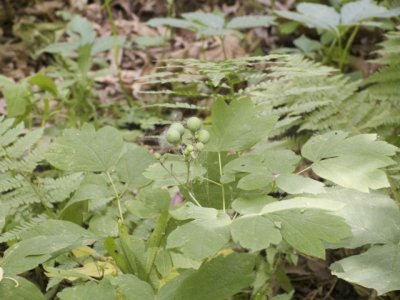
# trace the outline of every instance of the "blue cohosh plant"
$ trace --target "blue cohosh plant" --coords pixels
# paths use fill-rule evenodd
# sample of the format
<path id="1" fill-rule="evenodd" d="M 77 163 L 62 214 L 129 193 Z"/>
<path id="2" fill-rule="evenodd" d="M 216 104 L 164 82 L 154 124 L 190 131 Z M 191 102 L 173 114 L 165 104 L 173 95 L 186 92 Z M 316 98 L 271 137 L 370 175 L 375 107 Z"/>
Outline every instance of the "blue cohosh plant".
<path id="1" fill-rule="evenodd" d="M 380 6 L 372 0 L 359 0 L 344 3 L 338 11 L 333 7 L 317 3 L 309 3 L 305 2 L 301 3 L 296 6 L 296 12 L 288 11 L 276 11 L 275 13 L 280 17 L 294 21 L 304 25 L 308 27 L 317 29 L 321 36 L 320 43 L 320 47 L 315 45 L 316 41 L 298 40 L 299 45 L 311 47 L 318 49 L 324 47 L 326 50 L 323 57 L 325 60 L 334 58 L 337 62 L 340 69 L 343 69 L 348 59 L 351 46 L 361 26 L 370 27 L 383 27 L 385 20 L 400 16 L 400 7 L 389 9 L 384 6 Z"/>
<path id="2" fill-rule="evenodd" d="M 272 297 L 279 286 L 284 286 L 289 300 L 292 287 L 280 281 L 282 277 L 276 275 L 282 263 L 295 263 L 299 254 L 324 259 L 326 248 L 357 248 L 364 245 L 374 245 L 366 253 L 336 262 L 332 268 L 336 275 L 353 282 L 377 289 L 379 294 L 400 288 L 397 273 L 385 274 L 386 268 L 376 268 L 376 263 L 389 265 L 398 252 L 400 211 L 386 190 L 390 185 L 383 169 L 396 163 L 392 160 L 397 148 L 377 138 L 375 134 L 352 135 L 339 130 L 315 136 L 306 142 L 298 154 L 287 148 L 272 147 L 265 141 L 276 125 L 277 117 L 264 113 L 259 104 L 248 99 L 216 99 L 212 107 L 210 125 L 205 127 L 197 116 L 171 125 L 164 137 L 174 146 L 171 153 L 152 154 L 144 147 L 124 142 L 121 133 L 110 126 L 97 130 L 89 124 L 79 129 L 67 129 L 46 147 L 39 160 L 34 160 L 27 170 L 22 163 L 42 133 L 20 137 L 8 119 L 1 121 L 0 154 L 7 166 L 1 169 L 0 187 L 1 191 L 0 205 L 3 222 L 1 240 L 7 243 L 0 265 L 4 277 L 0 284 L 0 293 L 4 298 L 29 296 L 33 300 L 56 294 L 59 299 L 86 299 L 96 294 L 101 299 L 224 299 L 237 295 L 258 299 Z M 29 224 L 31 212 L 17 191 L 27 185 L 35 198 L 35 212 L 44 216 Z M 39 275 L 43 270 L 47 278 L 40 290 L 22 276 L 34 268 Z M 374 269 L 374 280 L 354 272 L 354 267 Z M 41 174 L 34 166 L 39 163 L 52 171 Z M 5 200 L 10 194 L 21 206 L 15 207 Z M 69 188 L 58 184 L 63 180 L 70 183 Z M 373 259 L 384 254 L 387 261 Z M 18 289 L 13 282 L 5 277 L 15 279 L 19 284 Z M 22 147 L 27 150 L 17 152 L 13 151 Z M 313 177 L 305 176 L 312 171 Z"/>

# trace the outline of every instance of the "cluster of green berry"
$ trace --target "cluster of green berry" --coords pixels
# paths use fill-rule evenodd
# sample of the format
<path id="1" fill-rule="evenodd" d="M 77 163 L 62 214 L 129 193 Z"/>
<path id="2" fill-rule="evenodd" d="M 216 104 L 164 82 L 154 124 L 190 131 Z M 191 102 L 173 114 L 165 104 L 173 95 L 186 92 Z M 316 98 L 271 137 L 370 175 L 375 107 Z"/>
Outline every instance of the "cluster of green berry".
<path id="1" fill-rule="evenodd" d="M 184 156 L 188 156 L 193 155 L 194 152 L 203 150 L 205 144 L 209 141 L 210 137 L 210 133 L 206 129 L 202 129 L 202 122 L 199 118 L 195 117 L 191 117 L 186 121 L 186 126 L 190 133 L 190 140 L 194 142 L 194 144 L 188 143 L 183 151 Z M 173 123 L 168 130 L 166 136 L 167 141 L 171 144 L 176 145 L 182 143 L 182 139 L 185 132 L 185 127 L 180 123 Z"/>

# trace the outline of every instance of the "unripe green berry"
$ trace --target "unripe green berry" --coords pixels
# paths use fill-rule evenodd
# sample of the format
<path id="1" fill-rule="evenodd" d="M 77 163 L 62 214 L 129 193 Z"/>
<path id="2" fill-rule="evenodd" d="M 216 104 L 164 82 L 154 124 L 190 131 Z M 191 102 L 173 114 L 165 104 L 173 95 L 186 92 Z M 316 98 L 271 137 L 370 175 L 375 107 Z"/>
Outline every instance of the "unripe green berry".
<path id="1" fill-rule="evenodd" d="M 189 144 L 189 146 L 188 144 L 186 148 L 189 152 L 193 152 L 194 150 L 194 149 L 193 145 Z"/>
<path id="2" fill-rule="evenodd" d="M 190 131 L 194 132 L 198 131 L 201 127 L 202 126 L 202 122 L 199 118 L 195 117 L 192 117 L 187 120 L 187 126 Z"/>
<path id="3" fill-rule="evenodd" d="M 182 124 L 177 122 L 173 123 L 172 123 L 170 127 L 170 129 L 173 129 L 178 131 L 181 136 L 184 134 L 184 130 L 185 130 Z"/>
<path id="4" fill-rule="evenodd" d="M 197 137 L 199 142 L 204 143 L 202 144 L 206 144 L 209 140 L 210 138 L 210 134 L 207 130 L 203 129 L 199 131 Z"/>
<path id="5" fill-rule="evenodd" d="M 181 139 L 181 135 L 180 135 L 179 131 L 178 131 L 174 129 L 169 129 L 167 132 L 167 141 L 171 144 L 175 144 L 179 143 Z"/>
<path id="6" fill-rule="evenodd" d="M 195 146 L 198 151 L 202 151 L 204 148 L 204 144 L 200 142 L 199 142 L 195 144 Z"/>
<path id="7" fill-rule="evenodd" d="M 161 154 L 159 153 L 154 153 L 154 155 L 155 159 L 160 160 L 161 158 Z"/>

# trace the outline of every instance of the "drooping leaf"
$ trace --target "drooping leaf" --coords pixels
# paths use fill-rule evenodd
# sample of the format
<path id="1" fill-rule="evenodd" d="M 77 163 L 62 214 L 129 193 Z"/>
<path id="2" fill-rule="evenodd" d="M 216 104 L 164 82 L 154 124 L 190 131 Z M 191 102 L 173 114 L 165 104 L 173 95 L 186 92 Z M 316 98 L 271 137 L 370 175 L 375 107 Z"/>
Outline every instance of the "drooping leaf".
<path id="1" fill-rule="evenodd" d="M 250 99 L 244 100 L 233 100 L 229 105 L 222 100 L 217 100 L 214 104 L 212 110 L 212 122 L 210 142 L 207 144 L 206 149 L 211 152 L 238 151 L 247 149 L 254 145 L 267 135 L 272 129 L 277 119 L 273 116 L 262 115 Z"/>
<path id="2" fill-rule="evenodd" d="M 350 137 L 345 132 L 339 131 L 335 131 L 311 138 L 303 147 L 301 152 L 304 157 L 313 162 L 312 169 L 316 174 L 337 184 L 346 187 L 356 189 L 360 191 L 367 192 L 371 189 L 377 189 L 390 186 L 385 173 L 380 169 L 394 163 L 390 157 L 396 153 L 397 148 L 385 142 L 376 140 L 377 138 L 376 134 L 362 134 Z"/>
<path id="3" fill-rule="evenodd" d="M 335 263 L 330 267 L 332 271 L 333 275 L 345 280 L 351 282 L 370 288 L 377 290 L 378 294 L 381 295 L 390 291 L 399 290 L 400 288 L 400 275 L 398 271 L 400 267 L 400 249 L 399 245 L 387 244 L 388 245 L 374 246 L 366 252 L 362 254 L 349 257 L 341 260 Z"/>
<path id="4" fill-rule="evenodd" d="M 104 127 L 97 131 L 91 126 L 86 124 L 81 130 L 72 129 L 68 129 L 64 131 L 62 136 L 57 138 L 49 148 L 46 154 L 47 160 L 58 169 L 69 171 L 88 171 L 95 172 L 106 171 L 118 161 L 123 145 L 123 141 L 122 136 L 119 131 L 111 127 Z"/>

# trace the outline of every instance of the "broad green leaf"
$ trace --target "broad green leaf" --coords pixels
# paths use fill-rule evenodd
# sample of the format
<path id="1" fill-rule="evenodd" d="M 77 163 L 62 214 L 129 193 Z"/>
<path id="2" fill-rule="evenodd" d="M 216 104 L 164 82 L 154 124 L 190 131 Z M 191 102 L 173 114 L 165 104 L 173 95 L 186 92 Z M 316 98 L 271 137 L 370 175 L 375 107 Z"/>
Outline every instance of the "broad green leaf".
<path id="1" fill-rule="evenodd" d="M 170 196 L 167 190 L 164 189 L 146 188 L 141 190 L 134 200 L 128 203 L 128 210 L 133 214 L 141 218 L 150 218 L 154 217 L 158 215 L 169 208 L 170 200 Z"/>
<path id="2" fill-rule="evenodd" d="M 249 197 L 245 197 L 245 196 L 235 199 L 232 204 L 232 208 L 236 211 L 243 215 L 248 214 L 256 214 L 258 213 L 268 204 L 276 201 L 276 199 L 270 196 L 260 195 L 262 196 L 254 196 L 250 195 Z"/>
<path id="3" fill-rule="evenodd" d="M 227 28 L 232 29 L 245 29 L 264 26 L 269 26 L 273 24 L 274 24 L 274 19 L 276 19 L 272 16 L 261 16 L 255 15 L 253 16 L 241 16 L 233 18 L 226 26 Z"/>
<path id="4" fill-rule="evenodd" d="M 52 258 L 76 248 L 93 243 L 97 238 L 88 231 L 73 223 L 64 221 L 47 220 L 22 233 L 21 234 L 22 241 L 13 245 L 5 251 L 4 256 L 0 261 L 0 266 L 9 274 L 19 274 L 34 268 L 40 264 Z"/>
<path id="5" fill-rule="evenodd" d="M 213 208 L 201 207 L 197 206 L 190 202 L 187 202 L 175 209 L 171 210 L 170 211 L 170 215 L 174 218 L 178 220 L 197 219 L 213 219 L 217 218 L 218 212 L 217 210 Z"/>
<path id="6" fill-rule="evenodd" d="M 243 289 L 247 287 L 253 282 L 254 278 L 253 270 L 255 262 L 254 256 L 247 254 L 238 254 L 234 253 L 225 257 L 219 256 L 204 264 L 197 270 L 184 278 L 177 288 L 172 299 L 177 300 L 202 300 L 206 299 L 211 300 L 221 300 L 229 298 Z"/>
<path id="7" fill-rule="evenodd" d="M 343 241 L 338 245 L 331 245 L 335 247 L 356 248 L 366 244 L 398 243 L 400 240 L 400 212 L 398 206 L 391 198 L 384 194 L 378 192 L 364 193 L 353 190 L 342 188 L 328 189 L 321 197 L 346 204 L 343 208 L 334 212 L 334 214 L 345 219 L 347 224 L 351 227 L 352 233 L 352 237 Z"/>
<path id="8" fill-rule="evenodd" d="M 88 171 L 95 172 L 106 171 L 117 163 L 123 146 L 123 141 L 122 136 L 118 130 L 111 127 L 104 127 L 96 132 L 92 126 L 86 125 L 81 130 L 71 129 L 64 130 L 63 135 L 57 138 L 47 151 L 46 156 L 47 160 L 54 166 L 59 169 L 67 171 Z"/>
<path id="9" fill-rule="evenodd" d="M 226 245 L 230 238 L 229 226 L 231 222 L 230 218 L 226 215 L 221 215 L 213 219 L 198 219 L 177 227 L 167 238 L 167 249 L 173 249 L 178 248 L 186 257 L 197 260 L 201 260 L 215 254 Z"/>
<path id="10" fill-rule="evenodd" d="M 281 174 L 290 173 L 294 171 L 300 158 L 291 151 L 287 150 L 267 150 L 257 154 L 245 155 L 233 160 L 224 166 L 223 170 L 225 181 L 223 182 L 227 183 L 235 180 L 235 175 L 242 173 L 246 175 L 240 179 L 238 183 L 238 188 L 245 190 L 254 190 L 264 188 L 274 181 L 275 177 Z"/>
<path id="11" fill-rule="evenodd" d="M 156 162 L 154 156 L 144 149 L 139 147 L 134 149 L 130 150 L 124 154 L 118 162 L 116 169 L 117 173 L 121 180 L 126 183 L 130 186 L 137 188 L 141 187 L 152 181 L 142 175 L 145 170 L 152 164 Z"/>
<path id="12" fill-rule="evenodd" d="M 374 246 L 366 252 L 362 254 L 349 257 L 341 260 L 331 265 L 332 274 L 344 280 L 377 290 L 378 294 L 381 295 L 390 291 L 399 290 L 400 288 L 400 275 L 398 270 L 400 269 L 400 245 L 387 244 L 382 246 Z"/>
<path id="13" fill-rule="evenodd" d="M 124 300 L 154 300 L 155 298 L 153 290 L 151 286 L 146 282 L 139 279 L 135 276 L 130 274 L 122 274 L 114 278 L 110 278 L 110 281 L 113 286 L 118 289 L 118 291 Z"/>
<path id="14" fill-rule="evenodd" d="M 143 174 L 143 176 L 154 181 L 154 187 L 159 187 L 178 186 L 183 184 L 187 182 L 187 180 L 192 181 L 201 177 L 205 173 L 205 169 L 196 161 L 191 164 L 190 172 L 188 175 L 187 165 L 183 158 L 179 156 L 170 155 L 163 163 L 164 167 L 158 162 L 155 163 L 149 166 Z"/>
<path id="15" fill-rule="evenodd" d="M 210 207 L 218 209 L 222 209 L 222 191 L 221 187 L 214 183 L 209 181 L 219 182 L 221 177 L 220 174 L 218 153 L 212 152 L 204 152 L 200 154 L 198 159 L 201 165 L 205 167 L 205 172 L 202 176 L 210 180 L 204 180 L 193 183 L 192 188 L 193 193 L 200 204 L 204 207 Z M 233 184 L 225 184 L 224 190 L 225 194 L 226 206 L 228 207 L 235 196 L 237 190 Z M 232 159 L 236 158 L 236 155 L 228 155 L 224 152 L 220 154 L 222 166 L 226 164 Z M 183 190 L 181 190 L 187 200 L 191 197 Z"/>
<path id="16" fill-rule="evenodd" d="M 323 183 L 309 178 L 294 174 L 282 174 L 277 177 L 276 182 L 277 186 L 284 191 L 290 194 L 300 194 L 304 193 L 317 194 L 323 193 L 325 192 Z"/>
<path id="17" fill-rule="evenodd" d="M 79 43 L 81 47 L 82 46 L 86 44 L 91 44 L 95 41 L 96 37 L 96 33 L 92 25 L 87 19 L 82 17 L 78 15 L 75 15 L 68 24 L 67 29 L 68 33 L 73 36 L 79 39 Z"/>
<path id="18" fill-rule="evenodd" d="M 38 73 L 34 75 L 30 77 L 29 76 L 28 82 L 31 84 L 36 85 L 42 90 L 47 91 L 56 97 L 58 94 L 58 90 L 56 85 L 53 79 L 50 77 L 46 75 L 41 73 Z"/>
<path id="19" fill-rule="evenodd" d="M 32 96 L 27 84 L 24 81 L 19 83 L 10 83 L 5 86 L 2 90 L 2 92 L 6 101 L 7 107 L 7 116 L 11 117 L 23 115 L 26 111 L 27 107 L 30 103 Z"/>
<path id="20" fill-rule="evenodd" d="M 28 299 L 31 300 L 44 300 L 46 299 L 37 287 L 31 282 L 22 277 L 17 276 L 13 277 L 18 283 L 18 287 L 16 287 L 16 283 L 9 279 L 3 277 L 3 280 L 0 280 L 0 299 L 24 300 Z M 6 273 L 4 276 L 8 276 Z"/>
<path id="21" fill-rule="evenodd" d="M 95 40 L 91 48 L 91 55 L 95 55 L 102 52 L 112 49 L 114 45 L 118 47 L 123 47 L 125 42 L 125 37 L 123 36 L 116 36 L 118 37 L 110 36 L 104 36 Z"/>
<path id="22" fill-rule="evenodd" d="M 256 144 L 270 132 L 276 122 L 276 117 L 272 116 L 262 115 L 251 100 L 245 99 L 240 100 L 233 100 L 229 105 L 222 100 L 217 100 L 212 107 L 212 118 L 211 137 L 209 142 L 206 147 L 207 150 L 212 152 L 235 151 L 245 150 Z"/>
<path id="23" fill-rule="evenodd" d="M 317 199 L 309 197 L 297 197 L 286 200 L 276 201 L 268 204 L 264 206 L 260 213 L 261 214 L 266 214 L 273 213 L 290 210 L 300 210 L 298 211 L 314 210 L 337 211 L 345 207 L 345 204 L 340 202 L 331 200 L 323 199 L 322 197 Z"/>
<path id="24" fill-rule="evenodd" d="M 277 225 L 280 229 L 283 239 L 291 245 L 296 250 L 307 255 L 325 259 L 325 251 L 324 242 L 338 243 L 342 240 L 351 236 L 351 231 L 349 227 L 342 218 L 330 214 L 323 210 L 313 209 L 311 210 L 287 210 L 268 214 L 267 217 Z"/>
<path id="25" fill-rule="evenodd" d="M 118 299 L 117 295 L 117 291 L 114 289 L 109 280 L 104 279 L 97 283 L 91 281 L 84 284 L 71 287 L 63 289 L 62 291 L 57 294 L 60 300 L 86 300 L 90 299 L 103 300 L 116 300 Z"/>
<path id="26" fill-rule="evenodd" d="M 305 25 L 311 28 L 318 28 L 333 31 L 337 31 L 337 27 L 340 23 L 340 15 L 336 12 L 334 8 L 322 4 L 312 3 L 300 3 L 297 7 L 297 12 L 283 11 L 275 11 L 281 17 L 296 21 Z"/>
<path id="27" fill-rule="evenodd" d="M 376 140 L 377 138 L 376 134 L 364 134 L 348 137 L 347 133 L 340 131 L 335 131 L 311 138 L 303 147 L 301 152 L 304 157 L 313 162 L 312 169 L 316 174 L 337 184 L 346 187 L 356 189 L 360 191 L 367 192 L 371 189 L 377 189 L 390 186 L 385 173 L 379 169 L 395 163 L 390 157 L 396 153 L 397 147 L 391 145 L 385 142 Z"/>
<path id="28" fill-rule="evenodd" d="M 192 12 L 190 13 L 186 13 L 182 14 L 182 17 L 191 22 L 195 24 L 201 24 L 201 25 L 206 27 L 218 29 L 222 29 L 225 21 L 223 17 L 219 15 L 210 13 L 198 12 Z"/>
<path id="29" fill-rule="evenodd" d="M 231 227 L 231 233 L 234 241 L 238 242 L 240 245 L 253 251 L 258 251 L 267 248 L 271 243 L 276 245 L 280 243 L 282 238 L 280 232 L 272 221 L 263 216 L 245 216 L 236 219 L 232 222 Z"/>
<path id="30" fill-rule="evenodd" d="M 366 20 L 373 18 L 385 18 L 392 17 L 400 15 L 400 8 L 389 10 L 385 7 L 377 5 L 377 4 L 370 0 L 360 0 L 348 3 L 342 6 L 341 13 L 341 24 L 349 26 L 350 25 L 355 25 L 361 23 Z"/>
<path id="31" fill-rule="evenodd" d="M 304 35 L 301 36 L 293 41 L 293 44 L 302 51 L 306 54 L 319 50 L 323 48 L 323 45 L 318 41 L 310 39 Z"/>
<path id="32" fill-rule="evenodd" d="M 147 22 L 147 25 L 154 27 L 161 26 L 169 26 L 179 28 L 188 29 L 194 26 L 195 25 L 191 22 L 184 20 L 172 18 L 153 18 Z"/>

